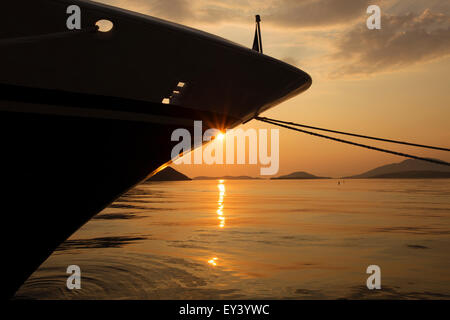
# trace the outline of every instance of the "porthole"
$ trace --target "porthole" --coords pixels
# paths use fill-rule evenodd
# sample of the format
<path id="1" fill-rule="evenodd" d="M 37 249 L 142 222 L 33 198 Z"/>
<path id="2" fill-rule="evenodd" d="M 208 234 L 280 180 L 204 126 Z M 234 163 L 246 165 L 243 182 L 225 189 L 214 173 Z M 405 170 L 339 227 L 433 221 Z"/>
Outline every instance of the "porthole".
<path id="1" fill-rule="evenodd" d="M 98 21 L 97 21 L 95 25 L 97 26 L 99 32 L 108 32 L 112 30 L 114 26 L 113 22 L 109 20 L 103 19 Z"/>

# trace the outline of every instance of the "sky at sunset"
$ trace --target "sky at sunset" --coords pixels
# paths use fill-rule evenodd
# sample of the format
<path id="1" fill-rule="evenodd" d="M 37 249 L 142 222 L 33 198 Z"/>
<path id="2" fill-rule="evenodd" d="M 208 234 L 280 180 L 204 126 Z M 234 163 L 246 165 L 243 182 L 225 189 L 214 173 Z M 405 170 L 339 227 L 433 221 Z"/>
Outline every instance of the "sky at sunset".
<path id="1" fill-rule="evenodd" d="M 333 129 L 445 147 L 450 146 L 450 1 L 443 0 L 225 0 L 101 0 L 100 2 L 172 21 L 212 33 L 251 48 L 254 34 L 254 14 L 261 14 L 264 53 L 294 65 L 310 74 L 314 83 L 308 91 L 264 113 L 263 116 Z M 297 171 L 306 171 L 316 175 L 336 177 L 360 173 L 381 165 L 405 160 L 398 157 L 346 145 L 280 129 L 280 175 Z M 259 165 L 210 166 L 206 165 L 173 166 L 189 176 L 259 175 Z M 449 153 L 373 142 L 368 144 L 428 157 L 450 161 Z M 366 26 L 367 7 L 373 4 L 379 5 L 382 11 L 381 30 L 368 30 Z M 270 125 L 253 121 L 240 128 L 276 128 Z"/>

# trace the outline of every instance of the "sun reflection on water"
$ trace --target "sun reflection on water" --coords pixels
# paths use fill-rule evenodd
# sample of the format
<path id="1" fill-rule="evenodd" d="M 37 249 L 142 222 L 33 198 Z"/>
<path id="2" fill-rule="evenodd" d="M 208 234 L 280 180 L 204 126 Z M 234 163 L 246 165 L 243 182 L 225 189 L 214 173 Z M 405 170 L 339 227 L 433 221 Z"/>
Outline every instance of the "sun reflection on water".
<path id="1" fill-rule="evenodd" d="M 225 224 L 225 219 L 223 211 L 224 207 L 224 203 L 225 189 L 224 180 L 219 180 L 218 188 L 219 190 L 219 196 L 217 213 L 219 222 L 219 228 L 224 228 Z"/>
<path id="2" fill-rule="evenodd" d="M 218 180 L 218 184 L 217 186 L 219 190 L 219 198 L 217 202 L 218 203 L 218 207 L 216 211 L 217 215 L 217 219 L 219 220 L 219 228 L 223 229 L 225 226 L 224 207 L 225 187 L 225 181 L 223 180 Z M 218 259 L 219 258 L 215 257 L 207 261 L 208 263 L 209 264 L 213 266 L 217 266 L 217 261 Z"/>
<path id="3" fill-rule="evenodd" d="M 209 264 L 213 266 L 217 266 L 217 261 L 218 259 L 219 258 L 215 257 L 213 258 L 208 261 L 208 265 Z"/>

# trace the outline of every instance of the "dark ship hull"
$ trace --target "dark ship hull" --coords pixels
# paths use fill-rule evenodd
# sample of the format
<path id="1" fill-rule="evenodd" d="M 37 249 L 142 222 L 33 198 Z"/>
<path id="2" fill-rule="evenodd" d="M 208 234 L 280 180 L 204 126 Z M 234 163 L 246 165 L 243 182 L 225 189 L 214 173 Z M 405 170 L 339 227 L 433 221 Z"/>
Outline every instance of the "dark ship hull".
<path id="1" fill-rule="evenodd" d="M 8 2 L 0 4 L 0 130 L 1 138 L 0 175 L 2 183 L 2 223 L 4 274 L 2 298 L 9 298 L 55 248 L 92 217 L 129 189 L 153 174 L 171 160 L 171 133 L 178 128 L 193 130 L 194 120 L 203 120 L 205 130 L 211 127 L 222 129 L 230 128 L 250 119 L 255 115 L 307 89 L 311 84 L 311 78 L 300 70 L 271 58 L 207 34 L 152 18 L 85 1 L 45 0 Z M 66 6 L 77 3 L 82 9 L 84 23 L 93 25 L 97 19 L 108 17 L 115 22 L 115 29 L 108 34 L 82 33 L 66 36 L 65 24 Z M 174 89 L 181 80 L 187 85 L 175 96 Z M 17 25 L 18 12 L 26 23 Z M 160 103 L 169 96 L 169 104 Z"/>
<path id="2" fill-rule="evenodd" d="M 2 233 L 4 240 L 3 260 L 7 261 L 2 294 L 10 297 L 41 263 L 51 254 L 54 249 L 93 216 L 129 189 L 149 176 L 170 160 L 172 145 L 170 141 L 172 131 L 180 127 L 192 129 L 194 119 L 210 123 L 212 115 L 199 114 L 193 110 L 174 108 L 176 115 L 172 124 L 162 121 L 170 116 L 129 112 L 133 105 L 128 100 L 126 116 L 122 111 L 80 108 L 50 104 L 40 105 L 14 101 L 2 102 L 2 106 L 7 105 L 0 113 L 1 155 L 0 161 L 2 188 Z M 2 97 L 10 96 L 11 91 L 18 90 L 26 97 L 32 96 L 29 89 L 3 87 Z M 53 98 L 61 93 L 51 92 Z M 41 97 L 49 93 L 40 91 Z M 155 118 L 161 122 L 149 121 Z M 154 106 L 148 102 L 147 107 Z M 93 97 L 82 97 L 93 100 Z"/>

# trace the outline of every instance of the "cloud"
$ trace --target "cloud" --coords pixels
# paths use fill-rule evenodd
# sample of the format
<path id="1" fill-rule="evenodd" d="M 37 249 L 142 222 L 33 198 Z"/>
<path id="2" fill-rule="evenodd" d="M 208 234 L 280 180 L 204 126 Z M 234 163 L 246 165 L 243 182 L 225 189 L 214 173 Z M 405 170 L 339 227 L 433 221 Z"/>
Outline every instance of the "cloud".
<path id="1" fill-rule="evenodd" d="M 369 4 L 375 2 L 368 0 L 269 0 L 265 1 L 255 0 L 133 0 L 99 0 L 105 3 L 118 6 L 132 10 L 139 8 L 140 12 L 181 23 L 206 23 L 211 24 L 241 22 L 245 23 L 256 14 L 261 14 L 267 23 L 274 26 L 291 28 L 312 27 L 320 27 L 338 24 L 345 24 L 357 18 L 365 15 L 365 11 Z"/>
<path id="2" fill-rule="evenodd" d="M 176 21 L 179 20 L 183 20 L 187 17 L 191 16 L 193 14 L 192 7 L 190 4 L 190 1 L 184 0 L 173 0 L 167 1 L 155 0 L 147 1 L 150 9 L 154 14 L 156 16 L 164 16 L 168 18 L 172 19 Z"/>
<path id="3" fill-rule="evenodd" d="M 262 15 L 264 36 L 271 41 L 266 51 L 270 51 L 272 55 L 280 57 L 292 64 L 299 65 L 300 60 L 308 65 L 302 66 L 333 78 L 357 75 L 361 76 L 384 72 L 389 72 L 419 63 L 427 62 L 448 55 L 450 51 L 450 16 L 448 0 L 264 0 L 96 0 L 109 4 L 202 29 L 214 32 L 214 26 L 222 24 L 236 25 L 245 24 L 245 28 L 251 26 L 254 14 L 258 13 Z M 382 30 L 368 30 L 366 26 L 367 15 L 366 10 L 369 4 L 380 4 L 382 11 Z M 249 37 L 253 31 L 249 28 Z"/>
<path id="4" fill-rule="evenodd" d="M 309 27 L 318 27 L 329 26 L 339 24 L 346 24 L 358 18 L 365 16 L 367 7 L 377 1 L 361 0 L 280 0 L 275 3 L 276 7 L 272 8 L 267 14 L 267 20 L 279 26 L 294 28 Z"/>
<path id="5" fill-rule="evenodd" d="M 331 59 L 343 61 L 338 70 L 333 72 L 332 76 L 337 77 L 345 75 L 366 75 L 381 72 L 391 71 L 418 63 L 430 61 L 450 54 L 450 16 L 443 13 L 434 13 L 427 9 L 420 14 L 409 13 L 401 15 L 382 15 L 382 30 L 368 30 L 365 25 L 359 24 L 340 36 L 336 42 L 336 52 L 332 54 Z"/>
<path id="6" fill-rule="evenodd" d="M 185 0 L 169 0 L 165 1 L 161 0 L 97 0 L 97 1 L 110 5 L 122 8 L 129 10 L 138 12 L 160 18 L 163 18 L 177 22 L 181 22 L 187 17 L 191 16 L 193 12 L 191 4 L 192 2 Z"/>
<path id="7" fill-rule="evenodd" d="M 199 23 L 216 24 L 224 22 L 235 22 L 241 20 L 246 16 L 242 13 L 251 8 L 251 5 L 246 1 L 229 0 L 227 1 L 205 0 L 97 0 L 103 3 L 146 14 L 159 18 L 179 23 L 184 23 L 195 24 Z"/>

